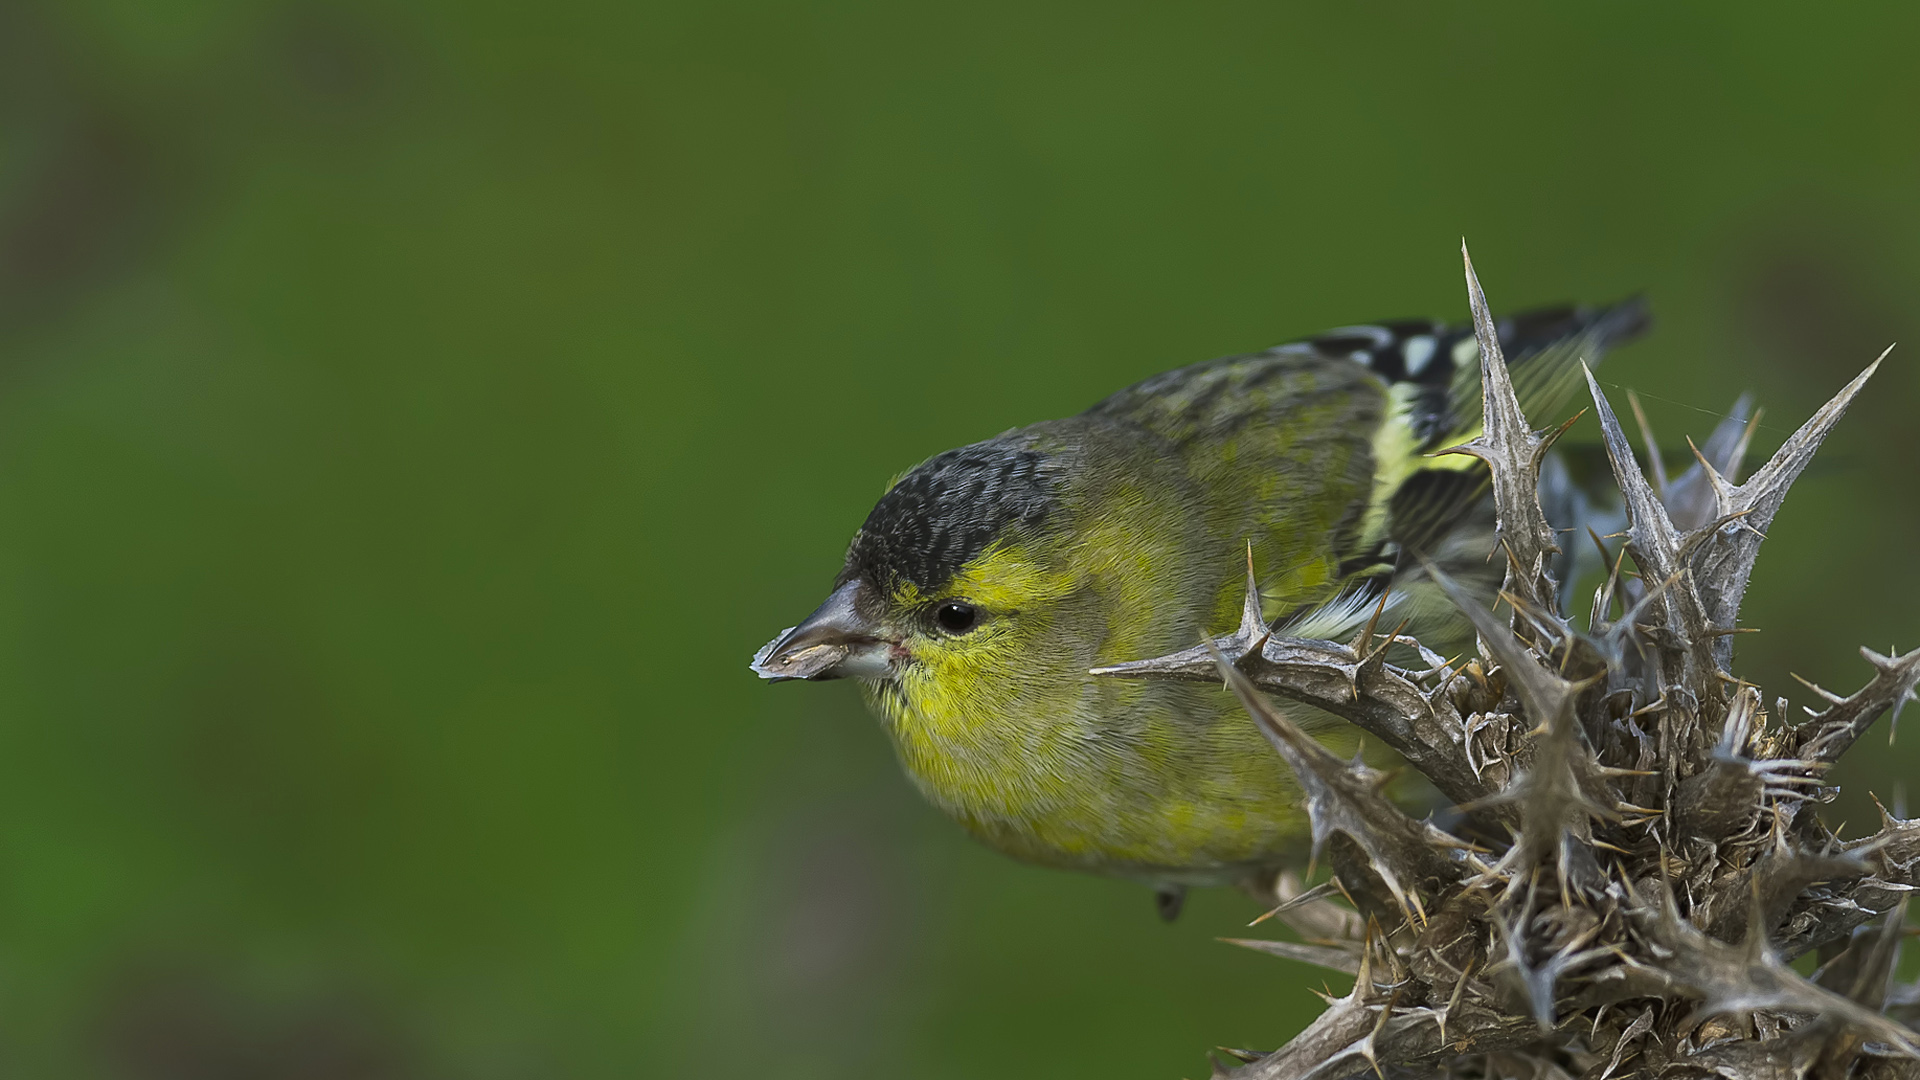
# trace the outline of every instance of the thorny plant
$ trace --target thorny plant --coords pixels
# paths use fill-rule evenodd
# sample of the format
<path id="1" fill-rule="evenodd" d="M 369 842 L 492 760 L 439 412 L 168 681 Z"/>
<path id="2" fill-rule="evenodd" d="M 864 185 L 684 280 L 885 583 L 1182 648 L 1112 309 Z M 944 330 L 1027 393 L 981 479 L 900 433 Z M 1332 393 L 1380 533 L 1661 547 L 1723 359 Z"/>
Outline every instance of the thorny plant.
<path id="1" fill-rule="evenodd" d="M 1920 651 L 1885 656 L 1862 649 L 1875 677 L 1849 697 L 1810 686 L 1825 708 L 1790 726 L 1784 697 L 1768 712 L 1759 690 L 1730 671 L 1735 620 L 1760 545 L 1789 488 L 1880 362 L 1849 383 L 1743 484 L 1734 484 L 1752 427 L 1736 416 L 1720 425 L 1686 473 L 1669 484 L 1648 435 L 1656 481 L 1644 477 L 1615 415 L 1589 373 L 1588 384 L 1630 523 L 1583 632 L 1561 610 L 1557 541 L 1539 502 L 1540 467 L 1556 433 L 1535 432 L 1521 413 L 1471 261 L 1467 283 L 1484 370 L 1485 434 L 1459 449 L 1489 466 L 1505 565 L 1503 621 L 1429 567 L 1476 626 L 1478 658 L 1448 662 L 1411 639 L 1370 625 L 1350 644 L 1274 636 L 1263 621 L 1252 575 L 1242 624 L 1232 636 L 1185 652 L 1103 670 L 1103 675 L 1226 681 L 1298 777 L 1309 805 L 1313 850 L 1334 876 L 1272 912 L 1309 941 L 1240 943 L 1354 976 L 1355 986 L 1284 1047 L 1268 1053 L 1237 1051 L 1213 1075 L 1241 1080 L 1329 1080 L 1340 1077 L 1818 1078 L 1920 1079 L 1920 984 L 1894 981 L 1909 894 L 1920 886 L 1920 823 L 1885 811 L 1873 836 L 1843 841 L 1817 813 L 1833 793 L 1823 775 L 1886 710 L 1897 714 L 1920 680 Z M 1331 753 L 1288 718 L 1267 693 L 1339 714 L 1388 745 L 1463 811 L 1449 832 L 1413 818 L 1383 792 L 1385 774 Z M 1810 977 L 1789 965 L 1813 953 Z"/>

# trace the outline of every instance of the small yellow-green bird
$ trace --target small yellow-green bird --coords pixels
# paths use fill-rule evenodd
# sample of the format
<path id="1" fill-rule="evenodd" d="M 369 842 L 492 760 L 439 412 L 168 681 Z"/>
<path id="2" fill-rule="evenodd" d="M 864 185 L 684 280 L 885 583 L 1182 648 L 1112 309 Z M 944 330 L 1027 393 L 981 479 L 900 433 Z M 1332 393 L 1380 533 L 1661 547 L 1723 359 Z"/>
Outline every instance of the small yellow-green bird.
<path id="1" fill-rule="evenodd" d="M 1420 555 L 1487 576 L 1493 539 L 1484 466 L 1467 456 L 1428 456 L 1477 435 L 1481 416 L 1478 348 L 1470 327 L 1400 320 L 1338 330 L 1252 354 L 1201 362 L 1140 382 L 1067 419 L 1037 423 L 933 457 L 898 477 L 863 522 L 825 603 L 754 656 L 752 669 L 768 680 L 860 678 L 910 777 L 929 800 L 989 846 L 1028 862 L 1129 878 L 1155 888 L 1162 916 L 1172 918 L 1188 885 L 1238 884 L 1259 894 L 1298 856 L 1308 825 L 1295 779 L 1231 695 L 1206 685 L 1093 677 L 1089 669 L 1171 653 L 1238 625 L 1250 544 L 1266 616 L 1293 636 L 1335 637 L 1365 622 L 1384 588 L 1418 629 L 1434 630 L 1451 609 L 1420 582 Z M 1500 321 L 1499 337 L 1524 409 L 1537 419 L 1562 406 L 1580 367 L 1648 325 L 1638 299 L 1600 309 L 1558 307 Z M 1345 752 L 1361 743 L 1356 728 L 1319 713 L 1308 729 Z"/>

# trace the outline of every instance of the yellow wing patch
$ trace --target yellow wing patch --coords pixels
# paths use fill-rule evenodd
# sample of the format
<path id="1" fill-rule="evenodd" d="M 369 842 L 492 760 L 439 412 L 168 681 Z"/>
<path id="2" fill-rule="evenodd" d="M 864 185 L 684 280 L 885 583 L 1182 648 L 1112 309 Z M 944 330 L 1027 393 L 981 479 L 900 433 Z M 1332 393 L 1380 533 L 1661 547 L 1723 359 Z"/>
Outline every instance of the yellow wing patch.
<path id="1" fill-rule="evenodd" d="M 1426 470 L 1469 470 L 1480 466 L 1478 459 L 1462 455 L 1426 456 L 1420 451 L 1421 441 L 1411 422 L 1419 387 L 1408 383 L 1395 383 L 1389 389 L 1389 405 L 1387 414 L 1374 436 L 1372 449 L 1375 466 L 1368 506 L 1361 530 L 1363 548 L 1370 547 L 1384 539 L 1388 523 L 1388 512 L 1393 496 L 1414 473 Z M 1460 442 L 1476 437 L 1480 430 L 1477 426 L 1460 436 Z"/>

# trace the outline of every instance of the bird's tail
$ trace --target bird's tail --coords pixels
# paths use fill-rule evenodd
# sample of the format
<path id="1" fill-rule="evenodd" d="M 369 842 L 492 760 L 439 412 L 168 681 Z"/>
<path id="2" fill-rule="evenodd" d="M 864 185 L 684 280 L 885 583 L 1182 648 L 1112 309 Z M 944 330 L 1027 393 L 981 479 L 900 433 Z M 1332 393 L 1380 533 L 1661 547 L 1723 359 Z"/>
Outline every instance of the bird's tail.
<path id="1" fill-rule="evenodd" d="M 1553 423 L 1580 381 L 1580 363 L 1596 367 L 1607 350 L 1640 337 L 1651 327 L 1651 316 L 1644 298 L 1637 296 L 1597 309 L 1568 305 L 1538 309 L 1496 321 L 1500 341 L 1523 412 L 1536 423 Z M 1483 404 L 1478 344 L 1469 327 L 1462 327 L 1458 358 L 1448 388 L 1445 415 L 1431 419 L 1437 434 L 1434 448 L 1456 444 L 1478 435 Z"/>

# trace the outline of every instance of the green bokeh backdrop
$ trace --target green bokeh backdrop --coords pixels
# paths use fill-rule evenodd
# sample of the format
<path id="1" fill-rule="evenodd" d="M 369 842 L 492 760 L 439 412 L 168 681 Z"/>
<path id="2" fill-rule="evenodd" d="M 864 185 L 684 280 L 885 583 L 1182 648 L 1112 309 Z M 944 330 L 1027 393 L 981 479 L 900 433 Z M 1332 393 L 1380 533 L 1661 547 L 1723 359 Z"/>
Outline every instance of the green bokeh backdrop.
<path id="1" fill-rule="evenodd" d="M 1890 341 L 1920 337 L 1919 7 L 1620 4 L 1113 5 L 773 3 L 370 4 L 0 0 L 0 1071 L 23 1077 L 861 1077 L 1194 1076 L 1209 1044 L 1274 1045 L 1313 1012 L 1317 973 L 1215 944 L 1252 913 L 1243 897 L 1205 894 L 1169 929 L 1139 888 L 1021 867 L 974 846 L 914 798 L 849 686 L 760 686 L 745 659 L 819 598 L 848 536 L 890 474 L 935 451 L 1079 407 L 1162 368 L 1371 317 L 1465 312 L 1456 249 L 1465 234 L 1497 307 L 1648 291 L 1661 321 L 1655 338 L 1609 361 L 1605 379 L 1644 390 L 1658 432 L 1699 435 L 1742 389 L 1767 406 L 1766 449 Z M 1897 351 L 1776 524 L 1749 604 L 1742 670 L 1804 701 L 1786 671 L 1849 688 L 1866 675 L 1852 647 L 1920 644 L 1917 368 Z M 1917 760 L 1877 736 L 1843 775 L 1854 821 Z"/>

